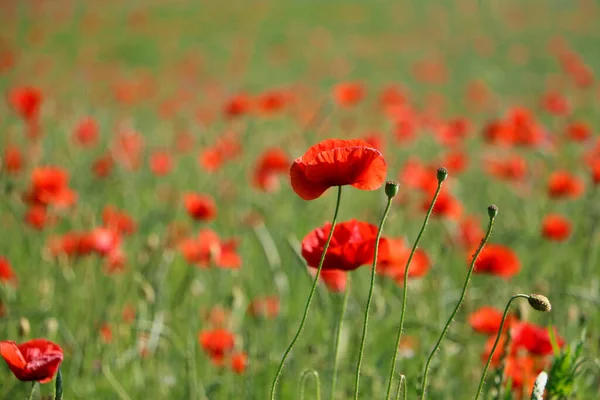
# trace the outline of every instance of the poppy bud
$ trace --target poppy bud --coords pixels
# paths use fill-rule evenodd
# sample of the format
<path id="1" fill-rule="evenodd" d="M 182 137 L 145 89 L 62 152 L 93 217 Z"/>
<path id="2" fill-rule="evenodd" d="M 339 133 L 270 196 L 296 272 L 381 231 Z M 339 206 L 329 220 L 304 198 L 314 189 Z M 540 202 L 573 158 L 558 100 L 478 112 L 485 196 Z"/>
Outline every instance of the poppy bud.
<path id="1" fill-rule="evenodd" d="M 444 167 L 440 167 L 437 171 L 437 179 L 439 183 L 440 183 L 446 180 L 448 175 L 448 171 Z"/>
<path id="2" fill-rule="evenodd" d="M 20 337 L 25 337 L 29 336 L 31 329 L 30 323 L 29 322 L 27 318 L 22 317 L 21 319 L 20 317 L 18 331 Z"/>
<path id="3" fill-rule="evenodd" d="M 551 304 L 547 297 L 544 296 L 539 294 L 531 294 L 528 299 L 528 301 L 532 308 L 533 308 L 538 311 L 544 312 L 548 312 L 551 311 Z"/>
<path id="4" fill-rule="evenodd" d="M 498 207 L 495 205 L 493 204 L 489 206 L 487 210 L 488 210 L 488 214 L 491 220 L 497 216 L 498 212 Z"/>
<path id="5" fill-rule="evenodd" d="M 385 192 L 388 198 L 392 198 L 396 196 L 399 190 L 399 185 L 397 182 L 391 181 L 387 181 L 385 185 Z"/>

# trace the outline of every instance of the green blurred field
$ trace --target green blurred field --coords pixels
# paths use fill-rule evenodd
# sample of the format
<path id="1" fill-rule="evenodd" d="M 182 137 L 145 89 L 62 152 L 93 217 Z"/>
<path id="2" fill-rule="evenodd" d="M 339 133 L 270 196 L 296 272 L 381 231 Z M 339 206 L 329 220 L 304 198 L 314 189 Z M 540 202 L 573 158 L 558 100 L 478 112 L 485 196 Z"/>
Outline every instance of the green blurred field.
<path id="1" fill-rule="evenodd" d="M 510 246 L 519 256 L 523 270 L 511 280 L 475 275 L 466 301 L 436 359 L 430 376 L 429 399 L 469 399 L 474 395 L 482 368 L 481 354 L 485 338 L 472 332 L 466 321 L 468 314 L 482 304 L 502 308 L 513 293 L 545 293 L 553 303 L 552 314 L 537 314 L 523 306 L 524 318 L 540 324 L 553 324 L 568 343 L 580 337 L 582 315 L 588 326 L 587 356 L 599 357 L 600 313 L 597 216 L 600 206 L 589 181 L 584 196 L 574 201 L 553 202 L 545 196 L 547 176 L 554 169 L 565 168 L 588 180 L 581 158 L 585 146 L 564 142 L 557 151 L 517 150 L 532 166 L 523 192 L 482 173 L 482 160 L 500 150 L 484 146 L 479 133 L 484 123 L 515 105 L 529 106 L 551 134 L 557 134 L 565 125 L 540 110 L 540 98 L 549 87 L 562 91 L 572 103 L 572 117 L 588 120 L 598 138 L 599 84 L 582 91 L 566 85 L 548 45 L 554 37 L 563 37 L 594 72 L 600 70 L 598 53 L 600 5 L 594 1 L 412 1 L 271 0 L 247 1 L 1 1 L 0 5 L 0 49 L 14 53 L 14 67 L 0 71 L 0 94 L 18 85 L 38 85 L 43 92 L 42 139 L 20 176 L 0 176 L 0 254 L 9 259 L 18 276 L 18 287 L 0 284 L 0 298 L 8 311 L 0 320 L 0 338 L 21 341 L 18 322 L 25 317 L 32 326 L 28 338 L 45 337 L 60 344 L 66 352 L 63 367 L 66 399 L 266 399 L 279 361 L 298 324 L 311 283 L 297 243 L 311 230 L 331 219 L 335 198 L 334 190 L 312 203 L 301 200 L 282 177 L 279 193 L 265 194 L 248 185 L 258 155 L 267 147 L 279 146 L 293 159 L 322 138 L 358 138 L 376 130 L 385 134 L 389 179 L 395 179 L 408 156 L 437 161 L 445 149 L 426 134 L 410 145 L 398 145 L 390 134 L 390 124 L 377 110 L 377 95 L 383 84 L 401 83 L 419 108 L 440 102 L 443 117 L 467 116 L 474 130 L 465 145 L 470 165 L 452 184 L 452 192 L 460 199 L 467 214 L 480 215 L 484 224 L 488 204 L 497 204 L 500 210 L 492 241 Z M 424 361 L 459 296 L 468 261 L 463 251 L 450 243 L 453 222 L 433 220 L 420 246 L 434 263 L 427 277 L 410 283 L 405 337 L 413 338 L 412 355 L 402 358 L 396 370 L 408 376 L 409 398 L 414 398 Z M 194 268 L 175 249 L 164 250 L 168 224 L 178 221 L 194 233 L 203 225 L 189 219 L 178 197 L 187 191 L 209 193 L 218 201 L 217 219 L 208 226 L 224 237 L 239 237 L 243 266 L 239 271 Z M 138 232 L 123 241 L 129 264 L 123 274 L 106 276 L 93 256 L 74 263 L 53 259 L 44 248 L 49 236 L 98 226 L 102 208 L 109 203 L 127 211 L 138 223 Z M 301 373 L 308 368 L 318 370 L 326 396 L 332 367 L 333 334 L 341 297 L 320 286 L 308 323 L 284 371 L 277 398 L 297 399 Z M 391 281 L 378 278 L 361 381 L 362 399 L 383 399 L 403 289 Z M 38 232 L 22 223 L 26 207 L 21 199 L 33 166 L 59 165 L 71 172 L 70 184 L 79 194 L 78 204 L 53 226 Z M 250 358 L 243 376 L 213 366 L 198 344 L 197 333 L 207 326 L 206 313 L 217 304 L 231 311 L 229 326 Z M 352 274 L 351 295 L 343 333 L 337 399 L 350 398 L 371 269 L 363 267 Z M 230 121 L 221 117 L 222 106 L 231 94 L 243 91 L 256 95 L 273 88 L 286 88 L 297 94 L 296 111 L 267 118 L 246 117 Z M 132 126 L 145 137 L 142 167 L 134 173 L 118 167 L 108 179 L 98 180 L 89 172 L 93 161 L 106 152 L 119 126 Z M 212 175 L 198 167 L 197 154 L 229 130 L 239 132 L 243 154 Z M 384 193 L 344 189 L 340 219 L 358 218 L 377 224 L 386 201 Z M 176 156 L 176 170 L 165 178 L 155 177 L 146 166 L 152 149 L 173 149 L 177 133 L 190 132 L 196 139 L 191 152 Z M 424 216 L 415 207 L 396 204 L 384 230 L 385 234 L 413 242 Z M 550 211 L 569 215 L 576 229 L 565 243 L 553 244 L 539 236 L 541 217 Z M 368 97 L 356 109 L 340 109 L 329 100 L 332 86 L 343 81 L 362 81 Z M 8 144 L 28 147 L 21 122 L 3 100 L 0 104 L 0 154 Z M 100 126 L 100 144 L 91 150 L 79 150 L 69 142 L 74 123 L 85 114 L 95 117 Z M 281 314 L 274 320 L 257 321 L 245 313 L 251 298 L 272 294 L 281 298 Z M 23 399 L 30 385 L 19 383 L 5 366 L 0 367 L 0 398 Z M 485 82 L 493 96 L 488 108 L 472 110 L 464 98 L 472 80 Z M 442 83 L 421 82 L 415 75 L 415 62 L 437 60 L 447 69 Z M 584 375 L 576 399 L 598 399 L 598 377 Z M 145 88 L 128 105 L 115 99 L 115 87 L 128 84 Z M 280 263 L 266 256 L 261 234 L 273 239 Z M 136 307 L 135 324 L 123 324 L 121 314 L 125 303 Z M 250 212 L 262 214 L 265 231 L 242 222 Z M 139 337 L 149 336 L 151 352 L 142 358 L 137 350 Z M 102 343 L 99 328 L 106 321 L 112 328 L 112 343 Z M 50 318 L 59 323 L 56 332 L 48 329 Z M 43 385 L 42 394 L 50 396 L 53 385 Z M 314 399 L 311 385 L 306 398 Z"/>

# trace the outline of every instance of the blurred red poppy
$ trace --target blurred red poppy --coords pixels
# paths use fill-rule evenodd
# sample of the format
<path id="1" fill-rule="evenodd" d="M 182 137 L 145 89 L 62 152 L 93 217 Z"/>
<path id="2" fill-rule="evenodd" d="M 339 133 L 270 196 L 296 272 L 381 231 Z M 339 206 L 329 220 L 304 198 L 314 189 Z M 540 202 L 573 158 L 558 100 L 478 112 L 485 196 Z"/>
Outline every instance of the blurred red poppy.
<path id="1" fill-rule="evenodd" d="M 449 193 L 442 190 L 438 196 L 436 203 L 435 203 L 432 211 L 432 215 L 438 217 L 445 218 L 453 220 L 457 220 L 461 217 L 463 208 L 459 200 Z M 421 204 L 421 208 L 425 213 L 429 208 L 431 203 L 431 199 L 425 199 Z"/>
<path id="2" fill-rule="evenodd" d="M 4 341 L 0 342 L 0 354 L 4 359 L 16 378 L 22 381 L 38 381 L 43 384 L 51 381 L 56 373 L 63 359 L 63 350 L 56 344 L 44 339 L 35 339 L 18 345 L 12 341 Z"/>
<path id="3" fill-rule="evenodd" d="M 474 312 L 469 315 L 469 323 L 473 330 L 479 333 L 487 335 L 496 335 L 500 327 L 503 315 L 502 311 L 494 307 L 488 306 L 484 306 L 479 308 Z M 509 314 L 505 320 L 504 329 L 508 329 L 516 319 L 515 317 Z"/>
<path id="4" fill-rule="evenodd" d="M 556 171 L 551 174 L 548 183 L 548 196 L 553 199 L 575 199 L 581 196 L 584 191 L 584 184 L 582 180 L 566 171 Z"/>
<path id="5" fill-rule="evenodd" d="M 526 322 L 520 322 L 513 325 L 511 329 L 512 347 L 513 345 L 515 350 L 524 349 L 533 355 L 552 355 L 553 351 L 552 344 L 550 340 L 550 336 L 546 327 L 542 327 Z M 557 335 L 555 327 L 553 328 L 557 344 L 560 349 L 563 346 L 565 342 L 563 338 Z"/>
<path id="6" fill-rule="evenodd" d="M 234 347 L 235 343 L 235 336 L 227 330 L 219 328 L 219 329 L 201 331 L 198 335 L 198 339 L 200 344 L 204 350 L 209 356 L 215 365 L 220 366 L 223 364 L 224 358 L 226 355 L 230 354 Z"/>
<path id="7" fill-rule="evenodd" d="M 15 146 L 9 145 L 5 149 L 2 159 L 4 166 L 4 170 L 8 173 L 13 174 L 17 174 L 23 169 L 24 163 L 23 157 L 21 152 L 19 148 Z"/>
<path id="8" fill-rule="evenodd" d="M 92 147 L 96 144 L 98 140 L 99 128 L 97 123 L 92 117 L 86 117 L 79 121 L 74 129 L 72 139 L 74 143 L 83 147 Z"/>
<path id="9" fill-rule="evenodd" d="M 279 183 L 277 179 L 277 175 L 288 171 L 291 163 L 287 155 L 281 149 L 275 148 L 266 150 L 257 161 L 253 177 L 253 186 L 266 192 L 272 192 L 278 189 Z"/>
<path id="10" fill-rule="evenodd" d="M 278 296 L 264 296 L 255 298 L 250 304 L 248 308 L 248 312 L 252 317 L 275 318 L 279 314 L 280 306 L 280 302 Z"/>
<path id="11" fill-rule="evenodd" d="M 324 261 L 323 268 L 325 270 L 331 269 L 348 270 L 352 270 L 371 262 L 373 256 L 377 227 L 371 224 L 352 219 L 348 221 L 337 224 Z M 318 228 L 309 233 L 302 241 L 302 255 L 305 259 L 310 267 L 317 268 L 319 264 L 327 238 L 331 230 L 331 223 L 327 223 L 322 227 Z"/>
<path id="12" fill-rule="evenodd" d="M 106 154 L 95 161 L 92 166 L 92 171 L 97 178 L 105 178 L 109 176 L 112 171 L 114 167 L 114 160 L 110 154 Z"/>
<path id="13" fill-rule="evenodd" d="M 336 293 L 340 293 L 345 291 L 347 286 L 347 272 L 343 270 L 334 269 L 330 269 L 326 270 L 324 268 L 321 272 L 320 277 L 321 281 L 325 284 L 329 291 Z"/>
<path id="14" fill-rule="evenodd" d="M 225 116 L 230 117 L 235 117 L 240 116 L 246 114 L 250 111 L 251 107 L 251 100 L 249 96 L 245 93 L 238 93 L 230 98 L 224 106 L 224 111 Z"/>
<path id="15" fill-rule="evenodd" d="M 336 85 L 333 90 L 333 97 L 337 104 L 341 106 L 348 107 L 353 106 L 357 104 L 362 100 L 365 95 L 365 90 L 362 84 L 355 82 L 349 82 L 347 83 L 341 83 Z"/>
<path id="16" fill-rule="evenodd" d="M 463 247 L 467 249 L 475 248 L 479 244 L 481 239 L 485 233 L 478 218 L 471 216 L 467 216 L 460 221 L 458 227 L 458 243 Z"/>
<path id="17" fill-rule="evenodd" d="M 128 215 L 125 211 L 120 210 L 110 204 L 104 207 L 102 214 L 103 225 L 107 228 L 111 229 L 120 234 L 126 235 L 130 235 L 134 233 L 137 229 L 136 224 L 132 217 Z"/>
<path id="18" fill-rule="evenodd" d="M 404 273 L 411 250 L 406 244 L 404 238 L 394 239 L 382 237 L 380 241 L 376 272 L 384 276 L 388 276 L 395 280 L 398 284 L 403 284 L 404 277 Z M 423 250 L 417 249 L 414 255 L 408 270 L 409 278 L 416 278 L 424 276 L 428 271 L 430 267 L 429 258 Z"/>
<path id="19" fill-rule="evenodd" d="M 407 187 L 421 190 L 427 193 L 432 193 L 436 190 L 437 186 L 436 172 L 437 168 L 425 165 L 422 161 L 414 157 L 409 157 L 399 172 L 398 179 L 402 185 L 406 185 Z"/>
<path id="20" fill-rule="evenodd" d="M 527 164 L 524 159 L 517 155 L 513 155 L 503 159 L 486 160 L 484 167 L 486 172 L 496 178 L 509 181 L 517 181 L 523 179 L 527 173 Z"/>
<path id="21" fill-rule="evenodd" d="M 562 241 L 566 240 L 570 236 L 572 229 L 572 225 L 570 221 L 565 217 L 561 215 L 557 214 L 549 214 L 544 217 L 542 224 L 542 236 L 547 239 L 553 241 Z"/>
<path id="22" fill-rule="evenodd" d="M 484 273 L 506 278 L 512 277 L 520 271 L 520 262 L 516 254 L 509 248 L 503 245 L 497 244 L 488 244 L 481 252 L 475 263 L 474 273 Z M 468 261 L 471 262 L 471 256 Z"/>
<path id="23" fill-rule="evenodd" d="M 169 152 L 165 151 L 156 151 L 151 154 L 150 159 L 150 169 L 155 176 L 164 176 L 168 174 L 172 171 L 174 167 L 174 163 L 173 158 Z"/>
<path id="24" fill-rule="evenodd" d="M 32 205 L 28 210 L 26 214 L 24 219 L 27 224 L 33 228 L 38 230 L 42 230 L 47 226 L 54 223 L 57 219 L 52 216 L 49 216 L 46 207 L 39 205 Z"/>
<path id="25" fill-rule="evenodd" d="M 25 86 L 15 88 L 9 91 L 8 98 L 8 103 L 20 117 L 27 121 L 37 120 L 43 100 L 43 96 L 41 90 L 35 87 Z"/>
<path id="26" fill-rule="evenodd" d="M 17 281 L 17 277 L 13 270 L 9 261 L 4 257 L 0 256 L 0 282 L 5 283 L 9 283 L 16 286 Z"/>
<path id="27" fill-rule="evenodd" d="M 600 184 L 600 159 L 592 163 L 591 168 L 592 182 L 596 185 Z"/>
<path id="28" fill-rule="evenodd" d="M 248 361 L 248 357 L 246 353 L 241 352 L 232 354 L 231 359 L 231 367 L 234 372 L 238 374 L 240 374 L 244 373 L 247 366 Z"/>
<path id="29" fill-rule="evenodd" d="M 51 166 L 35 168 L 32 172 L 31 177 L 31 186 L 29 190 L 25 195 L 25 201 L 30 204 L 43 205 L 41 206 L 54 205 L 60 207 L 68 207 L 72 205 L 76 202 L 77 196 L 73 190 L 68 187 L 69 175 L 65 170 L 59 167 Z"/>
<path id="30" fill-rule="evenodd" d="M 279 90 L 269 90 L 259 95 L 256 101 L 256 105 L 258 109 L 258 111 L 265 115 L 273 114 L 282 111 L 285 107 L 287 103 L 288 97 L 283 91 Z"/>
<path id="31" fill-rule="evenodd" d="M 184 195 L 184 205 L 189 215 L 196 220 L 201 221 L 211 221 L 216 217 L 217 209 L 213 198 L 207 195 L 192 193 L 188 193 Z"/>
<path id="32" fill-rule="evenodd" d="M 558 116 L 564 116 L 569 114 L 570 110 L 570 105 L 567 99 L 561 94 L 557 92 L 549 92 L 543 95 L 542 102 L 542 106 L 545 110 L 551 114 Z"/>
<path id="33" fill-rule="evenodd" d="M 233 239 L 222 241 L 216 233 L 209 229 L 204 229 L 199 232 L 197 238 L 189 238 L 183 241 L 179 244 L 179 248 L 187 262 L 204 268 L 209 267 L 211 263 L 218 267 L 223 268 L 238 269 L 242 264 L 242 260 L 237 251 L 238 240 Z"/>
<path id="34" fill-rule="evenodd" d="M 588 124 L 580 121 L 575 121 L 570 123 L 567 127 L 567 135 L 570 140 L 577 142 L 583 142 L 587 140 L 591 137 L 592 133 L 591 134 L 591 129 Z"/>
<path id="35" fill-rule="evenodd" d="M 386 163 L 381 153 L 377 150 L 368 146 L 363 140 L 352 140 L 328 139 L 309 148 L 305 154 L 294 161 L 290 170 L 292 188 L 303 200 L 311 200 L 319 197 L 330 187 L 335 186 L 350 185 L 362 190 L 374 190 L 379 188 L 385 181 L 387 169 Z"/>

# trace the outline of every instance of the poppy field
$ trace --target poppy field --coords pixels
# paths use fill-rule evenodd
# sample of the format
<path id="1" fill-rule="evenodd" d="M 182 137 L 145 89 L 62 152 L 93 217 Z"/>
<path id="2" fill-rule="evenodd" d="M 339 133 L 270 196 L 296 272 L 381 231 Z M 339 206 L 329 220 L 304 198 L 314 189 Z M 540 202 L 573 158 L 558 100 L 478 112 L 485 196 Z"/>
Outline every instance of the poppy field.
<path id="1" fill-rule="evenodd" d="M 0 352 L 0 399 L 272 399 L 600 399 L 600 58 L 598 54 L 600 5 L 593 0 L 531 2 L 336 0 L 126 1 L 33 0 L 0 2 Z"/>

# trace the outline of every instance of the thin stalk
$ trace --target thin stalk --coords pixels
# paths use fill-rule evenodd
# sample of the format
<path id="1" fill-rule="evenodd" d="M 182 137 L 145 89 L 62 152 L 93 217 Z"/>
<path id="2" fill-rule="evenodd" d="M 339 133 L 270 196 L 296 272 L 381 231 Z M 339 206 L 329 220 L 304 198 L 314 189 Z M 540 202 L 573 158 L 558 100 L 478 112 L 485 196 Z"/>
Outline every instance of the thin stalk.
<path id="1" fill-rule="evenodd" d="M 478 400 L 481 394 L 489 366 L 491 362 L 494 353 L 501 337 L 506 317 L 507 317 L 510 307 L 513 301 L 518 298 L 525 298 L 529 299 L 531 296 L 524 294 L 514 294 L 510 299 L 506 305 L 501 322 L 495 341 L 493 345 L 489 356 L 486 362 L 482 375 L 480 379 L 479 386 L 474 400 Z"/>
<path id="2" fill-rule="evenodd" d="M 461 295 L 457 304 L 446 324 L 442 332 L 428 358 L 425 366 L 421 388 L 420 399 L 423 400 L 426 396 L 427 381 L 429 369 L 432 359 L 439 348 L 452 322 L 464 300 L 470 279 L 474 269 L 476 261 L 488 240 L 492 231 L 497 210 L 495 206 L 491 206 L 488 208 L 489 220 L 487 231 L 477 250 L 473 256 L 463 287 Z"/>
<path id="3" fill-rule="evenodd" d="M 337 325 L 337 329 L 334 347 L 334 362 L 330 392 L 330 399 L 333 400 L 335 395 L 335 390 L 337 381 L 338 365 L 339 367 L 338 357 L 339 347 L 344 315 L 346 310 L 350 289 L 350 276 L 348 273 L 348 279 L 346 288 L 343 297 L 341 308 Z"/>
<path id="4" fill-rule="evenodd" d="M 315 399 L 320 400 L 321 398 L 321 394 L 320 381 L 319 374 L 314 370 L 306 370 L 301 374 L 300 385 L 300 392 L 299 396 L 300 400 L 304 400 L 305 394 L 305 384 L 309 376 L 313 376 L 315 380 L 316 386 L 316 391 L 317 393 Z"/>
<path id="5" fill-rule="evenodd" d="M 37 382 L 38 381 L 33 381 L 31 387 L 29 394 L 27 399 L 29 400 L 33 400 L 33 398 Z"/>
<path id="6" fill-rule="evenodd" d="M 368 321 L 372 298 L 375 285 L 376 266 L 379 247 L 379 243 L 383 229 L 384 224 L 391 208 L 393 196 L 388 196 L 388 201 L 381 220 L 376 237 L 371 276 L 370 288 L 366 306 L 363 326 L 363 330 L 359 352 L 359 356 L 356 369 L 355 382 L 355 400 L 358 399 L 359 393 L 360 372 L 363 358 L 368 326 Z"/>
<path id="7" fill-rule="evenodd" d="M 386 396 L 386 400 L 390 399 L 392 388 L 392 384 L 397 360 L 398 350 L 401 340 L 405 316 L 408 290 L 408 275 L 409 268 L 421 238 L 422 237 L 431 215 L 438 196 L 441 190 L 443 181 L 438 181 L 438 185 L 429 208 L 426 214 L 423 224 L 415 241 L 405 267 L 404 273 L 403 292 L 402 303 L 400 315 L 400 321 L 395 345 L 394 349 L 394 353 L 391 365 Z"/>
<path id="8" fill-rule="evenodd" d="M 401 374 L 400 377 L 397 393 L 396 400 L 400 400 L 401 399 L 400 395 L 403 394 L 402 399 L 402 400 L 406 400 L 407 398 L 407 388 L 406 379 L 405 375 Z"/>
<path id="9" fill-rule="evenodd" d="M 286 360 L 288 356 L 299 337 L 303 329 L 307 319 L 309 309 L 318 283 L 324 260 L 332 238 L 336 224 L 339 209 L 342 190 L 342 186 L 338 186 L 338 190 L 335 209 L 330 232 L 323 251 L 311 290 L 309 294 L 302 319 L 297 331 L 292 341 L 286 350 L 279 365 L 278 369 L 272 383 L 270 398 L 271 400 L 275 400 L 275 395 L 276 387 L 278 382 Z"/>

